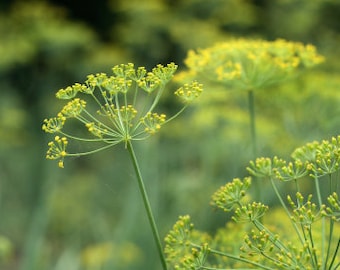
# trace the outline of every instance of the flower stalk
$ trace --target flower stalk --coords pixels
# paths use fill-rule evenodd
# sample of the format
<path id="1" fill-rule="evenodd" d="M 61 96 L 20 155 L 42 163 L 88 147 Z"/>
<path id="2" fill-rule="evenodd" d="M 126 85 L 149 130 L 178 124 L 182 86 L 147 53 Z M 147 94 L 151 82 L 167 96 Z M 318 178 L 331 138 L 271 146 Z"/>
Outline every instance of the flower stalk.
<path id="1" fill-rule="evenodd" d="M 127 141 L 127 149 L 129 153 L 134 169 L 136 176 L 138 184 L 139 190 L 141 194 L 145 210 L 146 210 L 147 215 L 150 225 L 154 239 L 157 249 L 161 262 L 162 266 L 164 270 L 167 270 L 167 267 L 165 257 L 163 252 L 163 248 L 161 242 L 157 226 L 154 217 L 149 200 L 149 199 L 144 183 L 137 159 L 131 141 Z"/>

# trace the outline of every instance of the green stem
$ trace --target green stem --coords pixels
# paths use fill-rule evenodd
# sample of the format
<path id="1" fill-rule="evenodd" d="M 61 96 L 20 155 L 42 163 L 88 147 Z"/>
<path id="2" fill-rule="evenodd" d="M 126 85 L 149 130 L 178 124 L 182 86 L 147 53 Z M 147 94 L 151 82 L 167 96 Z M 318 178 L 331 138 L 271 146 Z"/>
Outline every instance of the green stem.
<path id="1" fill-rule="evenodd" d="M 130 155 L 136 175 L 138 181 L 139 189 L 141 193 L 145 209 L 147 213 L 148 220 L 149 220 L 153 235 L 161 261 L 163 269 L 167 270 L 166 260 L 164 255 L 162 246 L 157 227 L 154 218 L 148 197 L 142 177 L 141 173 L 135 153 L 133 149 L 131 141 L 127 141 L 126 145 Z"/>
<path id="2" fill-rule="evenodd" d="M 328 242 L 326 243 L 328 243 L 326 255 L 325 262 L 325 266 L 329 265 L 328 264 L 329 257 L 330 255 L 332 239 L 333 239 L 333 232 L 334 222 L 332 219 L 330 220 L 329 231 Z"/>
<path id="3" fill-rule="evenodd" d="M 321 233 L 322 237 L 321 242 L 321 258 L 322 260 L 324 259 L 325 249 L 325 240 L 326 235 L 325 228 L 325 218 L 324 215 L 321 219 Z M 322 199 L 320 187 L 319 183 L 319 179 L 317 175 L 314 175 L 315 181 L 315 185 L 317 197 L 320 209 L 322 208 Z M 321 262 L 323 263 L 320 265 L 323 265 L 324 261 Z"/>
<path id="4" fill-rule="evenodd" d="M 332 239 L 333 239 L 334 221 L 333 219 L 330 219 L 329 224 L 329 231 L 328 236 L 326 257 L 325 262 L 325 266 L 327 267 L 330 254 Z M 332 174 L 330 174 L 329 177 L 330 184 L 329 185 L 330 189 L 329 191 L 331 195 L 332 193 L 332 189 L 333 183 L 332 185 L 333 180 L 332 178 Z M 331 269 L 331 266 L 328 268 Z"/>
<path id="5" fill-rule="evenodd" d="M 331 262 L 328 269 L 332 269 L 332 267 L 334 263 L 337 256 L 338 250 L 339 252 L 340 243 L 340 239 L 339 237 L 336 248 L 333 255 Z M 336 267 L 334 269 L 338 268 L 338 267 L 340 263 L 338 263 Z"/>
<path id="6" fill-rule="evenodd" d="M 253 158 L 255 159 L 257 156 L 257 149 L 256 130 L 255 118 L 254 99 L 254 95 L 253 90 L 248 90 L 248 106 L 250 121 L 250 130 L 251 134 Z"/>
<path id="7" fill-rule="evenodd" d="M 269 270 L 273 268 L 271 268 L 251 260 L 227 253 L 221 252 L 217 250 L 211 249 L 209 249 L 210 253 L 211 253 L 222 256 L 232 259 L 242 262 L 250 264 L 254 266 L 256 266 L 262 269 L 264 269 Z M 191 244 L 194 245 L 192 246 L 199 247 L 198 245 Z"/>
<path id="8" fill-rule="evenodd" d="M 253 90 L 248 90 L 248 107 L 250 126 L 251 143 L 252 149 L 252 159 L 256 160 L 257 156 L 257 148 L 256 129 L 255 117 L 254 100 L 254 94 Z M 259 183 L 260 179 L 256 179 L 254 186 L 255 190 L 255 195 L 258 200 L 262 200 L 262 194 L 260 182 Z"/>
<path id="9" fill-rule="evenodd" d="M 270 181 L 275 193 L 281 204 L 288 217 L 289 217 L 292 225 L 298 236 L 301 243 L 302 244 L 304 243 L 304 239 L 301 235 L 297 226 L 293 220 L 292 221 L 290 212 L 287 207 L 283 199 L 280 194 L 278 189 L 274 182 L 275 181 L 271 178 L 270 177 Z"/>

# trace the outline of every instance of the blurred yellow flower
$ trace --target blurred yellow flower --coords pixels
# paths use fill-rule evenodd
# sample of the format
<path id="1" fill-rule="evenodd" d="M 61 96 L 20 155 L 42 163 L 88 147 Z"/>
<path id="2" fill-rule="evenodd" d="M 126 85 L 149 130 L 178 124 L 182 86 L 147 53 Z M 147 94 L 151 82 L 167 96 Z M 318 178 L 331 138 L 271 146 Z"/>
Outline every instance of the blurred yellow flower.
<path id="1" fill-rule="evenodd" d="M 210 80 L 226 84 L 235 89 L 243 89 L 248 90 L 265 87 L 265 86 L 285 80 L 292 76 L 295 72 L 304 68 L 308 68 L 323 62 L 324 58 L 317 53 L 316 49 L 312 44 L 304 45 L 298 42 L 291 42 L 281 39 L 273 41 L 237 39 L 228 42 L 220 43 L 208 48 L 189 51 L 185 62 L 191 71 L 195 71 L 196 75 L 207 77 Z"/>

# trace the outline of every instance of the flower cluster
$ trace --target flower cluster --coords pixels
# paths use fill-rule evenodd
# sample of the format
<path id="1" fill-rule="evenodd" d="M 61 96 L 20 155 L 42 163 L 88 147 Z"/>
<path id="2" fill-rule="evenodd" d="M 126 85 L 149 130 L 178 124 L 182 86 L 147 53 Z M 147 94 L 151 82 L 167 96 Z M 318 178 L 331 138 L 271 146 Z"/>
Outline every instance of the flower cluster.
<path id="1" fill-rule="evenodd" d="M 258 158 L 254 161 L 250 161 L 250 165 L 247 169 L 250 174 L 258 178 L 273 178 L 285 181 L 297 180 L 307 176 L 320 177 L 332 174 L 339 170 L 340 160 L 340 136 L 331 138 L 331 140 L 324 140 L 320 142 L 316 141 L 307 144 L 294 150 L 291 156 L 293 160 L 289 162 L 276 157 L 272 158 Z"/>
<path id="2" fill-rule="evenodd" d="M 326 210 L 327 213 L 332 219 L 334 221 L 340 222 L 340 201 L 336 192 L 334 192 L 327 198 L 328 204 L 329 202 L 330 207 L 327 207 Z"/>
<path id="3" fill-rule="evenodd" d="M 315 141 L 293 150 L 291 162 L 276 157 L 272 158 L 260 158 L 250 162 L 248 169 L 249 174 L 257 181 L 261 180 L 271 183 L 273 192 L 277 197 L 282 206 L 279 217 L 270 217 L 272 213 L 267 205 L 253 200 L 248 194 L 251 190 L 251 176 L 241 179 L 237 178 L 218 189 L 212 196 L 212 205 L 226 212 L 231 212 L 231 218 L 236 224 L 228 223 L 226 228 L 219 230 L 216 236 L 202 240 L 193 236 L 192 232 L 183 234 L 183 230 L 172 230 L 167 238 L 168 247 L 172 256 L 170 262 L 176 262 L 175 257 L 182 262 L 180 269 L 237 269 L 236 265 L 241 268 L 274 269 L 337 269 L 340 265 L 339 256 L 340 239 L 339 235 L 340 225 L 340 206 L 338 177 L 339 173 L 340 143 L 340 136 L 321 141 Z M 288 192 L 284 198 L 283 190 L 279 190 L 281 185 L 290 183 L 297 191 L 292 195 Z M 231 243 L 230 234 L 240 236 L 241 228 L 245 232 L 243 243 L 234 239 L 235 243 Z M 314 184 L 314 191 L 307 195 L 303 195 L 306 181 Z M 175 225 L 184 228 L 190 218 L 183 223 L 183 218 Z M 184 243 L 185 248 L 178 249 L 175 243 Z M 169 240 L 174 239 L 183 239 L 183 235 L 185 235 L 185 241 Z M 200 260 L 195 260 L 195 254 L 199 254 Z M 205 253 L 202 245 L 209 247 Z M 229 260 L 234 260 L 238 262 L 233 264 Z"/>
<path id="4" fill-rule="evenodd" d="M 228 183 L 217 190 L 212 196 L 212 205 L 223 210 L 223 211 L 228 212 L 232 210 L 235 206 L 239 206 L 241 201 L 244 201 L 246 194 L 246 192 L 250 186 L 252 180 L 248 177 L 243 180 L 243 181 L 238 178 L 235 178 L 232 182 Z"/>
<path id="5" fill-rule="evenodd" d="M 323 57 L 318 54 L 315 47 L 311 45 L 306 45 L 296 42 L 290 42 L 280 39 L 273 41 L 237 39 L 228 42 L 220 43 L 208 48 L 189 51 L 188 55 L 185 62 L 189 69 L 199 75 L 203 75 L 211 80 L 224 83 L 236 89 L 244 89 L 249 90 L 263 87 L 286 79 L 299 69 L 304 68 L 308 68 L 323 62 Z"/>
<path id="6" fill-rule="evenodd" d="M 253 229 L 250 233 L 245 236 L 244 240 L 245 244 L 240 248 L 240 252 L 241 251 L 243 256 L 255 256 L 260 257 L 262 253 L 263 254 L 267 254 L 271 253 L 274 249 L 275 248 L 274 244 L 270 241 L 270 235 L 265 230 L 257 231 Z"/>
<path id="7" fill-rule="evenodd" d="M 200 269 L 204 266 L 210 251 L 207 242 L 209 239 L 207 235 L 198 231 L 194 230 L 194 226 L 189 215 L 184 216 L 180 216 L 178 221 L 174 225 L 172 229 L 165 238 L 165 253 L 167 256 L 167 260 L 170 264 L 174 266 L 174 269 Z M 192 241 L 198 241 L 204 243 L 198 246 L 192 245 Z"/>
<path id="8" fill-rule="evenodd" d="M 63 168 L 64 166 L 64 162 L 63 164 L 64 158 L 67 154 L 66 149 L 68 142 L 66 137 L 63 137 L 55 136 L 54 141 L 49 142 L 48 144 L 49 148 L 47 152 L 46 158 L 49 159 L 59 159 L 59 164 L 58 162 L 59 167 Z"/>
<path id="9" fill-rule="evenodd" d="M 235 215 L 234 214 L 233 219 L 237 222 L 254 222 L 260 220 L 260 219 L 265 213 L 268 209 L 269 207 L 261 203 L 255 202 L 253 202 L 246 205 L 243 205 L 239 207 L 234 211 Z"/>
<path id="10" fill-rule="evenodd" d="M 56 134 L 55 140 L 48 144 L 47 159 L 59 159 L 59 167 L 63 167 L 63 161 L 66 156 L 76 156 L 94 153 L 122 142 L 126 143 L 133 140 L 140 140 L 145 139 L 159 131 L 161 127 L 175 117 L 186 108 L 188 104 L 198 97 L 202 91 L 202 85 L 196 82 L 182 86 L 175 93 L 184 103 L 183 108 L 175 115 L 167 119 L 166 115 L 155 111 L 166 85 L 172 78 L 177 69 L 177 65 L 171 63 L 165 66 L 159 64 L 149 72 L 143 67 L 135 68 L 133 63 L 113 66 L 111 75 L 100 73 L 88 75 L 84 84 L 78 83 L 57 91 L 56 98 L 69 101 L 56 116 L 49 119 L 45 119 L 42 128 L 45 132 Z M 70 153 L 66 151 L 68 139 L 77 140 L 84 142 L 99 142 L 103 145 L 91 151 L 80 153 Z M 72 119 L 79 122 L 86 132 L 82 132 L 81 136 L 66 130 L 66 124 Z"/>
<path id="11" fill-rule="evenodd" d="M 296 193 L 296 198 L 297 202 L 295 203 L 292 198 L 288 195 L 287 198 L 288 202 L 293 210 L 293 214 L 291 218 L 294 222 L 302 224 L 308 230 L 312 224 L 323 216 L 326 215 L 325 209 L 325 205 L 321 205 L 320 209 L 316 204 L 312 202 L 312 197 L 311 193 L 308 197 L 306 202 L 304 202 L 304 196 L 299 192 Z"/>
<path id="12" fill-rule="evenodd" d="M 202 90 L 202 84 L 196 83 L 198 82 L 194 82 L 190 84 L 184 84 L 184 86 L 179 88 L 175 93 L 175 95 L 176 95 L 182 99 L 185 103 L 189 103 L 196 99 L 201 94 Z"/>

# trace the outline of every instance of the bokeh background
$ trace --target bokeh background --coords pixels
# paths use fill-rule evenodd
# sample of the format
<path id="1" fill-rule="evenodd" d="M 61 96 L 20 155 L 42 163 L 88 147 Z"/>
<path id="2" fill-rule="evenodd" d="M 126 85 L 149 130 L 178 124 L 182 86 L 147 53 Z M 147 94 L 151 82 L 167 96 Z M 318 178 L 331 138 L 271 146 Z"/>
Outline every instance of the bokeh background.
<path id="1" fill-rule="evenodd" d="M 340 2 L 335 0 L 161 0 L 35 1 L 0 1 L 0 270 L 41 270 L 160 269 L 160 264 L 127 154 L 121 146 L 92 156 L 66 160 L 65 169 L 58 169 L 56 162 L 44 160 L 49 137 L 40 130 L 43 119 L 54 116 L 63 105 L 55 99 L 55 91 L 77 82 L 83 82 L 89 73 L 108 72 L 113 65 L 131 62 L 149 69 L 158 64 L 177 63 L 180 70 L 185 70 L 184 60 L 189 49 L 203 48 L 236 37 L 272 40 L 279 38 L 313 44 L 326 59 L 323 64 L 291 81 L 255 92 L 255 105 L 260 156 L 273 156 L 288 157 L 295 148 L 309 141 L 327 139 L 340 134 Z M 181 214 L 190 214 L 199 228 L 212 232 L 226 222 L 226 217 L 213 211 L 209 206 L 210 196 L 219 186 L 235 177 L 244 177 L 251 153 L 246 93 L 222 89 L 218 86 L 205 84 L 205 91 L 216 94 L 204 96 L 183 115 L 152 139 L 135 145 L 162 238 Z M 162 105 L 171 109 L 174 100 L 170 98 Z M 265 201 L 275 204 L 269 192 Z"/>

